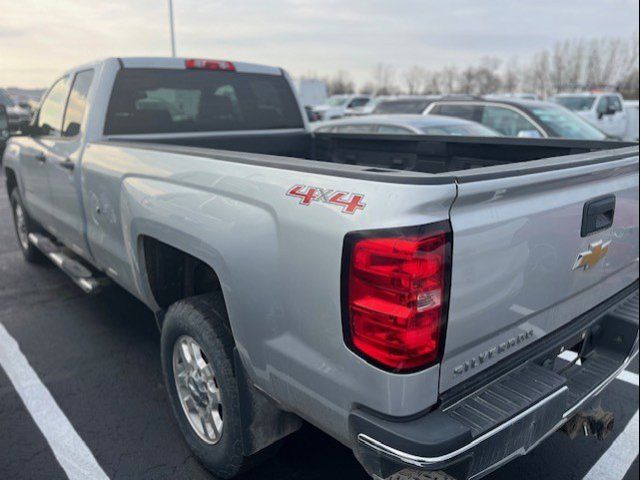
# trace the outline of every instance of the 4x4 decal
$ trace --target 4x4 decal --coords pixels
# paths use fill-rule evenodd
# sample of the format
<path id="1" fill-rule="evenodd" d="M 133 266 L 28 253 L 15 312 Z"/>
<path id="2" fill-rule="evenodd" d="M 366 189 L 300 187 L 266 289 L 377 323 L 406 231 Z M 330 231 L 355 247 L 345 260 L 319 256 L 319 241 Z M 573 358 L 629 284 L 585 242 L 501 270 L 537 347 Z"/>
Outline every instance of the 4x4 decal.
<path id="1" fill-rule="evenodd" d="M 352 214 L 359 210 L 363 210 L 366 205 L 363 201 L 364 195 L 312 186 L 300 185 L 296 185 L 287 191 L 287 196 L 299 198 L 299 204 L 308 206 L 313 202 L 318 202 L 340 206 L 343 213 Z"/>

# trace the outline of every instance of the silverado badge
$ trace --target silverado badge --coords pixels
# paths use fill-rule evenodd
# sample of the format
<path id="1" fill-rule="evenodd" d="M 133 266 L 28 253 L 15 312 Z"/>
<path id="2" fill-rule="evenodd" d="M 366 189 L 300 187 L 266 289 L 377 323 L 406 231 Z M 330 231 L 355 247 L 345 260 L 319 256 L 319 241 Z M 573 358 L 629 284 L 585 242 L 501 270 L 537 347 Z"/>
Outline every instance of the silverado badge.
<path id="1" fill-rule="evenodd" d="M 611 241 L 604 242 L 601 240 L 590 245 L 588 251 L 578 254 L 572 270 L 576 270 L 581 269 L 585 271 L 595 266 L 601 259 L 605 257 L 608 252 Z"/>

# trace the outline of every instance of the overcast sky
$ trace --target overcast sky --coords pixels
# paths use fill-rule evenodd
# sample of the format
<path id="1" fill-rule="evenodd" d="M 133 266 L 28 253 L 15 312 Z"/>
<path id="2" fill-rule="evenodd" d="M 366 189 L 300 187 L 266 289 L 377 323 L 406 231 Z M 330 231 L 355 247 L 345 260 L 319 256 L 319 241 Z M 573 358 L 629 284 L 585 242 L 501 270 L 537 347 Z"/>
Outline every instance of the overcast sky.
<path id="1" fill-rule="evenodd" d="M 638 0 L 348 0 L 336 1 L 314 0 L 174 0 L 178 56 L 227 59 L 278 65 L 297 75 L 312 73 L 326 75 L 340 69 L 347 70 L 358 83 L 366 82 L 377 62 L 387 63 L 401 69 L 416 65 L 432 69 L 448 65 L 465 66 L 487 56 L 510 57 L 516 55 L 525 59 L 534 52 L 552 46 L 555 41 L 569 38 L 609 36 L 628 37 L 638 30 Z M 109 56 L 170 56 L 167 0 L 0 0 L 0 86 L 45 87 L 58 73 L 77 64 Z"/>

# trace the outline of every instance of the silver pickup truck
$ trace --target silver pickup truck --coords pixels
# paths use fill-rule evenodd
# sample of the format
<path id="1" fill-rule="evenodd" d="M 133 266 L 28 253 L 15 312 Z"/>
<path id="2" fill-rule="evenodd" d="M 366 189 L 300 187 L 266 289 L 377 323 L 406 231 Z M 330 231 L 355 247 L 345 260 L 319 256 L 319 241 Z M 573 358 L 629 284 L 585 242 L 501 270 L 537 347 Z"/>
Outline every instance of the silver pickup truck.
<path id="1" fill-rule="evenodd" d="M 3 163 L 20 246 L 27 261 L 52 260 L 89 294 L 115 282 L 154 310 L 161 333 L 162 366 L 169 398 L 184 437 L 199 459 L 219 477 L 230 478 L 273 450 L 278 441 L 308 421 L 351 448 L 368 473 L 377 478 L 477 478 L 526 453 L 557 430 L 605 435 L 613 420 L 591 401 L 627 364 L 638 349 L 638 145 L 633 143 L 532 139 L 310 133 L 288 76 L 279 68 L 211 60 L 164 58 L 114 58 L 72 69 L 53 83 L 25 135 L 9 140 Z"/>

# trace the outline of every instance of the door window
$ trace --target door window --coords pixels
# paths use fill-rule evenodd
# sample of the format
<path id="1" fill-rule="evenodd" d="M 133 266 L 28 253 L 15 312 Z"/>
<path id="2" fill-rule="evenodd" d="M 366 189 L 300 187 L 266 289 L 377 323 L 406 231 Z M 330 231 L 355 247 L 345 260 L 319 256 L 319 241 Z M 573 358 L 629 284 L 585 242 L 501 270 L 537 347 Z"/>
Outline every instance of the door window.
<path id="1" fill-rule="evenodd" d="M 47 136 L 59 136 L 61 130 L 67 90 L 68 84 L 68 77 L 63 77 L 56 82 L 43 102 L 38 115 L 37 127 L 40 135 Z"/>
<path id="2" fill-rule="evenodd" d="M 86 70 L 78 73 L 75 77 L 74 81 L 67 104 L 64 120 L 62 135 L 65 137 L 72 137 L 78 135 L 80 132 L 82 121 L 86 107 L 88 94 L 94 74 L 94 70 Z"/>
<path id="3" fill-rule="evenodd" d="M 612 112 L 616 113 L 621 112 L 623 108 L 620 100 L 619 97 L 615 96 L 609 96 L 608 99 L 608 108 L 610 112 Z"/>
<path id="4" fill-rule="evenodd" d="M 598 103 L 597 108 L 597 113 L 600 114 L 606 114 L 606 113 L 608 109 L 608 101 L 606 97 L 601 97 Z"/>
<path id="5" fill-rule="evenodd" d="M 519 112 L 506 108 L 498 106 L 485 106 L 482 113 L 481 123 L 507 136 L 517 137 L 521 132 L 534 131 L 538 131 L 535 125 L 528 120 Z"/>

